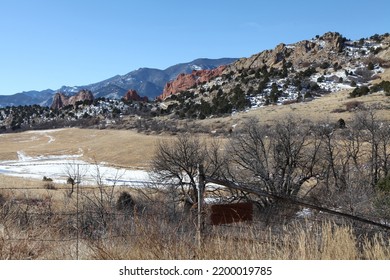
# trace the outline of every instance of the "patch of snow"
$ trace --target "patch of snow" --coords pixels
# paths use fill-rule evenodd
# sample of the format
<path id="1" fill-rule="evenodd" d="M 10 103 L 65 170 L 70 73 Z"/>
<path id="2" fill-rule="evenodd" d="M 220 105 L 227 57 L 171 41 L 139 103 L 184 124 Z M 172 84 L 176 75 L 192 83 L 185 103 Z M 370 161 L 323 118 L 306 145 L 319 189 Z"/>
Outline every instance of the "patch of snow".
<path id="1" fill-rule="evenodd" d="M 18 159 L 19 161 L 24 162 L 31 160 L 33 158 L 26 156 L 26 154 L 22 151 L 18 151 L 17 153 Z"/>
<path id="2" fill-rule="evenodd" d="M 223 202 L 223 198 L 221 197 L 205 197 L 204 199 L 204 203 L 207 204 L 216 204 L 221 203 Z"/>
<path id="3" fill-rule="evenodd" d="M 202 70 L 203 68 L 197 65 L 191 65 L 191 67 L 190 65 L 191 69 L 196 70 Z"/>
<path id="4" fill-rule="evenodd" d="M 93 164 L 87 162 L 80 159 L 81 155 L 40 156 L 36 157 L 27 156 L 23 151 L 17 152 L 18 160 L 0 161 L 0 174 L 25 178 L 41 179 L 45 176 L 52 179 L 57 183 L 66 183 L 68 176 L 81 175 L 81 185 L 95 185 L 98 181 L 106 185 L 110 185 L 115 184 L 119 185 L 144 186 L 149 183 L 152 183 L 148 172 L 143 170 L 133 170 L 113 167 L 103 163 Z"/>
<path id="5" fill-rule="evenodd" d="M 49 139 L 48 143 L 51 143 L 55 141 L 55 138 L 54 137 L 50 135 L 46 135 Z"/>
<path id="6" fill-rule="evenodd" d="M 55 129 L 39 130 L 33 130 L 27 131 L 24 133 L 35 134 L 44 134 L 56 132 L 61 131 L 66 129 L 61 128 L 59 129 Z"/>
<path id="7" fill-rule="evenodd" d="M 302 218 L 307 218 L 311 216 L 312 215 L 312 211 L 308 208 L 303 208 L 302 210 L 297 212 L 296 215 L 297 217 Z"/>

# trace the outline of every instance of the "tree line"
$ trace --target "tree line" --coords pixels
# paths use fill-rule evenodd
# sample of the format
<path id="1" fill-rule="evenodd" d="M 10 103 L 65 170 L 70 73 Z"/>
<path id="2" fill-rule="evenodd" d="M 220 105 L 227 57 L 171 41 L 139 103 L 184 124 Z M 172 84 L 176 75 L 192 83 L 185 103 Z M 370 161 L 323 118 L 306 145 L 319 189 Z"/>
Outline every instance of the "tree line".
<path id="1" fill-rule="evenodd" d="M 197 180 L 199 163 L 203 165 L 206 176 L 239 185 L 243 184 L 268 193 L 309 200 L 317 205 L 340 208 L 349 213 L 379 214 L 383 217 L 389 217 L 390 201 L 388 197 L 390 190 L 390 123 L 379 120 L 373 110 L 360 111 L 346 124 L 315 123 L 293 117 L 284 118 L 272 125 L 262 124 L 258 119 L 252 119 L 244 123 L 230 135 L 226 141 L 211 139 L 203 139 L 197 135 L 179 134 L 174 141 L 160 140 L 153 162 L 153 170 L 159 180 L 172 183 L 171 192 L 176 195 L 178 201 L 197 202 Z M 249 199 L 261 208 L 270 207 L 276 202 L 269 198 L 258 196 L 230 189 L 231 197 Z"/>

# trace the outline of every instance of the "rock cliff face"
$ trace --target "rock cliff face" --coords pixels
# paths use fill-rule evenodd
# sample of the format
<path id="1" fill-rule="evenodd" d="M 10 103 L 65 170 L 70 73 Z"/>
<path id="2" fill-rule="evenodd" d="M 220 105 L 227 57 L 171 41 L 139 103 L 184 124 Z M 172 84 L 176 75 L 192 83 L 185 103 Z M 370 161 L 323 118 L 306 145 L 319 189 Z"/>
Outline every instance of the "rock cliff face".
<path id="1" fill-rule="evenodd" d="M 166 84 L 163 91 L 163 94 L 158 97 L 161 101 L 170 95 L 175 94 L 179 92 L 184 91 L 196 85 L 209 81 L 213 78 L 221 75 L 226 68 L 226 66 L 220 66 L 216 68 L 211 70 L 195 70 L 189 74 L 179 74 L 176 79 Z"/>
<path id="2" fill-rule="evenodd" d="M 231 70 L 235 70 L 255 68 L 260 68 L 264 66 L 278 68 L 282 67 L 284 61 L 290 61 L 295 68 L 305 67 L 313 63 L 320 63 L 324 61 L 332 61 L 337 62 L 338 54 L 343 50 L 345 38 L 336 32 L 329 32 L 312 40 L 304 40 L 292 45 L 280 44 L 273 50 L 267 50 L 247 58 L 241 59 L 234 63 L 230 66 Z"/>
<path id="3" fill-rule="evenodd" d="M 180 74 L 175 80 L 168 82 L 164 88 L 163 93 L 157 98 L 162 100 L 171 95 L 188 89 L 204 82 L 208 82 L 213 78 L 220 76 L 224 73 L 235 72 L 245 69 L 258 69 L 264 66 L 277 68 L 281 69 L 287 60 L 296 69 L 302 69 L 312 65 L 315 67 L 324 62 L 332 61 L 334 63 L 342 63 L 340 54 L 343 50 L 346 39 L 340 34 L 336 32 L 329 32 L 310 40 L 304 40 L 294 44 L 288 45 L 281 43 L 272 50 L 267 50 L 247 58 L 243 58 L 227 66 L 221 66 L 212 70 L 204 70 L 194 71 L 190 74 Z"/>
<path id="4" fill-rule="evenodd" d="M 143 97 L 139 96 L 136 90 L 131 89 L 123 96 L 124 100 L 129 101 L 140 101 L 147 102 L 148 100 L 148 98 L 147 97 Z"/>
<path id="5" fill-rule="evenodd" d="M 80 90 L 76 95 L 72 96 L 67 96 L 62 93 L 56 93 L 54 97 L 53 98 L 53 102 L 51 106 L 51 109 L 60 109 L 66 106 L 70 105 L 74 105 L 79 101 L 83 101 L 83 102 L 87 100 L 89 101 L 93 101 L 94 97 L 91 91 L 87 90 Z"/>

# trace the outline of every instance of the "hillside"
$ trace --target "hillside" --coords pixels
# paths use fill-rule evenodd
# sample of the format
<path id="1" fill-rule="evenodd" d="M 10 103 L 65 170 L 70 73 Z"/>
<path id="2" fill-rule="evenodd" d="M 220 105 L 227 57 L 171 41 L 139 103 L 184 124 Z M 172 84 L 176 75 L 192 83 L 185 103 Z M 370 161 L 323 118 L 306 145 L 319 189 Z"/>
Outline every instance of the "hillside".
<path id="1" fill-rule="evenodd" d="M 12 95 L 0 96 L 0 107 L 26 105 L 33 105 L 50 106 L 52 103 L 52 98 L 57 91 L 67 95 L 73 95 L 82 90 L 90 90 L 96 98 L 103 97 L 113 99 L 121 99 L 126 92 L 131 89 L 136 90 L 141 96 L 145 96 L 152 99 L 161 94 L 166 83 L 171 80 L 181 73 L 190 73 L 195 69 L 212 69 L 222 65 L 230 64 L 237 59 L 233 58 L 208 59 L 202 58 L 190 62 L 177 64 L 167 68 L 164 70 L 148 68 L 142 68 L 130 72 L 124 75 L 118 75 L 99 82 L 87 85 L 73 86 L 64 86 L 57 90 L 29 91 Z"/>
<path id="2" fill-rule="evenodd" d="M 379 91 L 389 92 L 385 82 L 378 87 L 372 87 L 390 65 L 389 45 L 390 41 L 389 35 L 376 35 L 358 40 L 348 40 L 339 33 L 329 32 L 321 36 L 288 45 L 280 44 L 272 50 L 263 51 L 248 58 L 243 58 L 228 66 L 220 75 L 214 76 L 207 81 L 202 81 L 176 94 L 163 96 L 164 100 L 161 108 L 167 108 L 168 113 L 173 113 L 181 117 L 202 119 L 211 116 L 219 116 L 249 109 L 261 108 L 267 106 L 305 102 L 341 91 L 353 92 L 351 98 Z M 182 84 L 189 79 L 189 75 L 181 75 L 172 83 Z M 384 75 L 384 81 L 388 80 Z"/>
<path id="3" fill-rule="evenodd" d="M 335 32 L 328 32 L 321 36 L 291 44 L 280 44 L 271 50 L 265 50 L 250 57 L 240 59 L 229 65 L 215 66 L 230 61 L 225 59 L 217 60 L 197 60 L 190 63 L 173 66 L 163 71 L 154 69 L 143 68 L 123 76 L 117 76 L 97 84 L 90 85 L 91 98 L 86 103 L 82 100 L 62 106 L 54 106 L 52 110 L 46 107 L 30 106 L 0 109 L 0 128 L 2 132 L 29 129 L 77 126 L 82 127 L 129 129 L 153 132 L 169 131 L 175 133 L 182 129 L 191 129 L 188 125 L 189 121 L 193 122 L 195 131 L 208 132 L 215 131 L 228 132 L 231 127 L 217 123 L 235 125 L 236 119 L 256 115 L 262 119 L 271 121 L 287 114 L 296 113 L 311 119 L 318 119 L 319 116 L 337 120 L 340 118 L 349 119 L 352 112 L 359 108 L 373 106 L 386 119 L 388 115 L 390 88 L 389 74 L 390 60 L 390 34 L 377 35 L 352 41 Z M 146 101 L 142 96 L 142 90 L 124 91 L 123 83 L 138 80 L 148 80 L 141 85 L 145 90 L 163 85 L 163 80 L 170 79 L 161 90 L 157 101 Z M 140 98 L 121 100 L 115 98 L 123 98 L 126 92 Z M 75 87 L 70 89 L 63 88 L 64 93 L 79 89 Z M 108 97 L 104 94 L 105 90 L 112 92 Z M 171 79 L 180 71 L 191 73 L 182 73 Z"/>

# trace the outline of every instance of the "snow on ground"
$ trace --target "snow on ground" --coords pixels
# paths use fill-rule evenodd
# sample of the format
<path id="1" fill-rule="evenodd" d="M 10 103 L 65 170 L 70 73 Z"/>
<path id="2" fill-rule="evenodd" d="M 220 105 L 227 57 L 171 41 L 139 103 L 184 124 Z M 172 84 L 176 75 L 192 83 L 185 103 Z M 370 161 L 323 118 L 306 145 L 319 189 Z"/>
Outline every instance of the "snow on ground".
<path id="1" fill-rule="evenodd" d="M 95 185 L 99 181 L 106 185 L 111 185 L 115 183 L 116 185 L 137 186 L 144 186 L 151 181 L 148 171 L 138 170 L 131 170 L 109 166 L 103 163 L 93 164 L 87 162 L 80 159 L 82 155 L 60 155 L 31 157 L 27 155 L 22 151 L 18 151 L 18 160 L 0 161 L 0 174 L 25 178 L 41 179 L 45 176 L 52 179 L 57 183 L 66 183 L 68 176 L 75 177 L 78 173 L 81 178 L 81 184 L 87 185 L 90 184 Z"/>
<path id="2" fill-rule="evenodd" d="M 296 211 L 296 216 L 300 218 L 307 218 L 311 216 L 313 215 L 311 214 L 313 214 L 311 209 L 307 208 L 303 208 L 303 209 L 297 212 Z"/>
<path id="3" fill-rule="evenodd" d="M 51 143 L 55 141 L 55 138 L 53 136 L 49 135 L 44 135 L 49 138 L 48 143 Z"/>
<path id="4" fill-rule="evenodd" d="M 64 128 L 58 128 L 60 129 L 55 129 L 39 130 L 33 130 L 27 131 L 24 133 L 35 134 L 42 134 L 53 133 L 65 130 Z"/>

